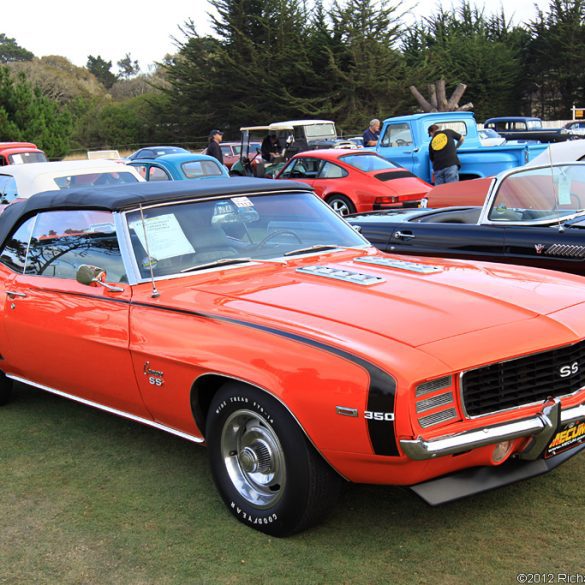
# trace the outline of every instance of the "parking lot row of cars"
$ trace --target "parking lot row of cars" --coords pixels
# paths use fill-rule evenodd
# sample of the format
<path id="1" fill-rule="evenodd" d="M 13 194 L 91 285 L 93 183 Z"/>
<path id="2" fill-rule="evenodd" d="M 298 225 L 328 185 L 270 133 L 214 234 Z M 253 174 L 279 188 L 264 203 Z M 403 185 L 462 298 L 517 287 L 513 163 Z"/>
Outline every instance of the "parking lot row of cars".
<path id="1" fill-rule="evenodd" d="M 296 153 L 280 170 L 279 180 L 232 176 L 211 157 L 179 152 L 121 162 L 38 163 L 0 168 L 0 188 L 7 204 L 0 219 L 0 298 L 3 326 L 0 330 L 0 404 L 8 404 L 16 381 L 208 446 L 212 477 L 228 511 L 243 524 L 275 536 L 287 536 L 319 523 L 333 507 L 344 481 L 405 486 L 434 506 L 552 470 L 585 448 L 585 290 L 583 278 L 567 268 L 585 262 L 581 223 L 585 217 L 585 163 L 560 162 L 513 169 L 484 184 L 484 205 L 430 210 L 411 208 L 340 217 L 354 208 L 331 205 L 329 184 L 351 184 L 365 191 L 370 208 L 405 204 L 385 186 L 404 185 L 406 204 L 434 196 L 422 182 L 369 150 L 334 149 Z M 507 252 L 519 247 L 519 234 L 534 246 L 535 254 L 566 273 L 517 265 L 533 263 Z M 28 169 L 39 170 L 27 192 L 17 177 Z M 465 239 L 439 250 L 438 245 L 458 233 Z M 494 256 L 510 264 L 492 263 Z"/>

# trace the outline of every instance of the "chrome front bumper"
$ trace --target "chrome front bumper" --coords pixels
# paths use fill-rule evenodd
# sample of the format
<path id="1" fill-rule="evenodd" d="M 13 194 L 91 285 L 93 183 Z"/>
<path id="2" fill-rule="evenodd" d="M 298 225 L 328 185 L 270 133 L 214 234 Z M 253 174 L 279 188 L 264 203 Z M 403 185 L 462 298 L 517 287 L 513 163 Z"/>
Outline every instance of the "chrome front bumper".
<path id="1" fill-rule="evenodd" d="M 477 448 L 523 437 L 528 437 L 532 439 L 520 455 L 521 459 L 532 460 L 537 459 L 552 439 L 560 424 L 564 424 L 577 421 L 585 418 L 585 403 L 565 410 L 561 410 L 559 398 L 547 400 L 540 412 L 531 417 L 515 421 L 451 435 L 447 435 L 426 441 L 421 437 L 410 440 L 400 440 L 400 445 L 404 453 L 413 460 L 423 460 L 460 453 Z"/>

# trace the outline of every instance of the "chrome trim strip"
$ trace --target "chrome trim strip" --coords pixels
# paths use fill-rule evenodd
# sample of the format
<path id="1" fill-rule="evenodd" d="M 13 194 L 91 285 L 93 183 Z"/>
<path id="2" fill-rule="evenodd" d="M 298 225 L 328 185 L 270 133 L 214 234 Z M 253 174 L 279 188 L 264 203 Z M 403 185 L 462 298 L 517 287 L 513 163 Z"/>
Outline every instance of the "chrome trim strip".
<path id="1" fill-rule="evenodd" d="M 414 460 L 424 460 L 446 455 L 456 454 L 477 448 L 523 437 L 537 437 L 543 433 L 549 437 L 551 427 L 554 426 L 553 433 L 556 428 L 554 420 L 555 413 L 549 402 L 543 408 L 541 412 L 531 417 L 511 422 L 431 439 L 427 441 L 420 436 L 415 439 L 401 439 L 400 444 L 402 449 L 407 456 Z M 585 403 L 562 411 L 559 418 L 563 424 L 579 420 L 585 417 Z M 532 449 L 526 455 L 533 455 Z"/>
<path id="2" fill-rule="evenodd" d="M 25 261 L 22 273 L 16 273 L 19 274 L 26 274 L 28 263 L 30 247 L 32 240 L 33 235 L 35 232 L 38 221 L 39 214 L 41 213 L 37 213 L 34 217 L 33 225 L 32 226 L 27 244 L 25 257 Z M 18 229 L 22 226 L 24 222 L 20 224 Z"/>
<path id="3" fill-rule="evenodd" d="M 128 283 L 130 286 L 134 286 L 139 282 L 140 274 L 138 267 L 135 261 L 129 230 L 123 214 L 119 212 L 114 212 L 113 214 L 114 224 L 117 236 L 120 252 L 125 269 Z"/>
<path id="4" fill-rule="evenodd" d="M 421 274 L 430 274 L 443 271 L 443 269 L 438 266 L 399 260 L 394 260 L 390 258 L 375 256 L 358 257 L 353 261 L 356 262 L 370 264 L 378 266 L 394 268 Z"/>
<path id="5" fill-rule="evenodd" d="M 79 397 L 55 389 L 32 381 L 24 378 L 7 373 L 6 376 L 12 380 L 26 384 L 48 392 L 110 413 L 166 432 L 196 443 L 203 443 L 205 439 L 194 436 L 153 421 L 122 411 Z"/>
<path id="6" fill-rule="evenodd" d="M 339 415 L 351 417 L 357 417 L 358 415 L 358 409 L 349 407 L 337 406 L 336 407 L 336 413 Z"/>

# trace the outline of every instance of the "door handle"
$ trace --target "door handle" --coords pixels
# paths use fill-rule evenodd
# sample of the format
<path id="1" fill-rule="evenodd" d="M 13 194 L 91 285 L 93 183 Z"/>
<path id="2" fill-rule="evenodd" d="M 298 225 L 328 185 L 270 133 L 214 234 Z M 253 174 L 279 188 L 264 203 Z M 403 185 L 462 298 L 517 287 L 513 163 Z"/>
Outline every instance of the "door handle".
<path id="1" fill-rule="evenodd" d="M 21 292 L 5 290 L 6 294 L 11 298 L 19 297 L 22 298 L 26 298 L 27 296 L 27 294 Z"/>
<path id="2" fill-rule="evenodd" d="M 415 235 L 411 232 L 403 232 L 399 230 L 395 232 L 394 232 L 393 236 L 396 238 L 403 239 L 410 239 L 415 238 Z"/>

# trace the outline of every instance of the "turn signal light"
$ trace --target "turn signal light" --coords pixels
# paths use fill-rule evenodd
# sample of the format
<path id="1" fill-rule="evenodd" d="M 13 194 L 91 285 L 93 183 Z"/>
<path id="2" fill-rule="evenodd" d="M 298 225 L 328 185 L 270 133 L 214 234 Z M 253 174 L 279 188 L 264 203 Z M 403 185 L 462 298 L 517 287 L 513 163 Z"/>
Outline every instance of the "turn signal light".
<path id="1" fill-rule="evenodd" d="M 497 464 L 502 463 L 509 455 L 512 448 L 513 442 L 511 441 L 504 441 L 497 444 L 494 448 L 492 456 L 492 461 Z"/>

